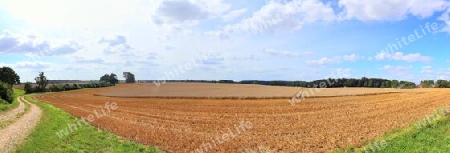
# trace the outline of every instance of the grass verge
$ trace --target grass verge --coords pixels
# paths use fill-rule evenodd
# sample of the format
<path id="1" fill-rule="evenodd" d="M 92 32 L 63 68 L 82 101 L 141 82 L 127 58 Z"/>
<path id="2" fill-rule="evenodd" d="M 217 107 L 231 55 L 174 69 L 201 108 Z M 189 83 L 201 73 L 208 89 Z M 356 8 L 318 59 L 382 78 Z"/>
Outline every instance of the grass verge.
<path id="1" fill-rule="evenodd" d="M 25 94 L 25 91 L 24 90 L 16 89 L 14 87 L 13 91 L 14 89 L 14 99 L 13 103 L 9 104 L 0 104 L 0 112 L 3 112 L 13 108 L 18 107 L 19 103 L 17 100 L 17 97 L 21 96 Z"/>
<path id="2" fill-rule="evenodd" d="M 368 152 L 387 153 L 408 152 L 412 153 L 433 152 L 450 152 L 450 116 L 443 116 L 439 118 L 432 121 L 431 123 L 427 124 L 419 129 L 414 125 L 420 121 L 414 123 L 408 127 L 403 129 L 397 129 L 376 140 L 370 142 L 365 144 L 364 147 L 368 148 Z M 350 147 L 344 150 L 343 149 L 335 151 L 341 153 L 348 152 L 357 152 L 354 147 Z M 381 141 L 386 141 L 387 146 L 383 147 L 378 143 Z M 359 152 L 364 152 L 360 150 Z"/>
<path id="3" fill-rule="evenodd" d="M 34 100 L 29 95 L 25 99 L 39 106 L 43 110 L 40 122 L 32 133 L 28 137 L 28 138 L 15 152 L 19 153 L 38 152 L 135 152 L 158 153 L 162 151 L 154 147 L 149 147 L 126 140 L 111 133 L 100 130 L 92 126 L 88 126 L 84 125 L 73 132 L 70 132 L 67 136 L 60 138 L 56 133 L 63 128 L 68 126 L 67 123 L 75 123 L 79 121 L 76 118 L 60 109 L 48 104 Z"/>

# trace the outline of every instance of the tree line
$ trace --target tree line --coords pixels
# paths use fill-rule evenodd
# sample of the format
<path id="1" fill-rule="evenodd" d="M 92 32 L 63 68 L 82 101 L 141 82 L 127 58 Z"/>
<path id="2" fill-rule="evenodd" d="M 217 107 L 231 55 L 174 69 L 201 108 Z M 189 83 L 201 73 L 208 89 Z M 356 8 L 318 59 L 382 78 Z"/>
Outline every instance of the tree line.
<path id="1" fill-rule="evenodd" d="M 319 87 L 330 88 L 353 87 L 379 88 L 416 88 L 417 86 L 415 83 L 407 81 L 391 80 L 384 79 L 378 78 L 370 78 L 362 77 L 361 79 L 349 78 L 342 78 L 332 79 L 332 78 L 310 81 L 311 82 L 303 81 L 271 81 L 249 80 L 244 80 L 237 83 L 244 84 L 258 84 L 263 85 L 282 86 L 303 87 L 312 88 Z M 321 86 L 319 85 L 325 83 L 325 86 Z"/>
<path id="2" fill-rule="evenodd" d="M 433 81 L 435 80 L 422 80 L 420 85 L 421 85 L 422 88 L 450 88 L 450 81 L 446 80 L 439 80 Z"/>
<path id="3" fill-rule="evenodd" d="M 44 72 L 40 72 L 38 76 L 36 77 L 35 78 L 36 85 L 33 87 L 32 83 L 30 82 L 25 83 L 24 88 L 26 94 L 40 92 L 57 92 L 75 90 L 86 88 L 96 88 L 109 87 L 114 86 L 119 83 L 119 81 L 116 74 L 112 73 L 101 76 L 98 82 L 89 83 L 69 84 L 68 83 L 64 84 L 54 84 L 48 85 L 50 81 L 47 78 L 44 74 Z M 125 83 L 135 83 L 135 79 L 134 74 L 133 74 L 129 72 L 124 72 Z"/>

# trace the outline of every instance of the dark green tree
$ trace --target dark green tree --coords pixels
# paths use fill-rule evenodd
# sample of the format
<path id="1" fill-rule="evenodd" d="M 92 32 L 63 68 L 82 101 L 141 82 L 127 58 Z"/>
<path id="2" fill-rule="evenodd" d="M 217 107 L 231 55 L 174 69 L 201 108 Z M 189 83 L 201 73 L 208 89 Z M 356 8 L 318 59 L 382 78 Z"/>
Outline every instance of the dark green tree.
<path id="1" fill-rule="evenodd" d="M 8 84 L 12 86 L 12 85 L 16 84 L 20 84 L 20 78 L 13 69 L 12 69 L 8 67 L 3 67 L 1 68 L 0 69 L 0 81 L 1 81 Z"/>
<path id="2" fill-rule="evenodd" d="M 448 86 L 449 82 L 446 80 L 437 80 L 436 83 L 435 87 L 438 88 L 446 88 L 450 86 Z"/>
<path id="3" fill-rule="evenodd" d="M 113 85 L 120 83 L 119 82 L 117 75 L 113 73 L 112 73 L 108 76 L 110 76 L 110 81 L 109 82 Z"/>
<path id="4" fill-rule="evenodd" d="M 392 80 L 392 88 L 398 88 L 399 86 L 399 81 L 397 80 Z"/>
<path id="5" fill-rule="evenodd" d="M 44 72 L 40 72 L 39 74 L 40 75 L 35 78 L 35 79 L 37 86 L 38 84 L 37 88 L 38 92 L 45 92 L 46 90 L 46 86 L 47 88 L 48 81 L 45 75 L 44 76 Z"/>
<path id="6" fill-rule="evenodd" d="M 125 83 L 135 83 L 136 81 L 135 82 L 135 78 L 134 74 L 133 74 L 129 72 L 123 72 L 123 76 L 125 79 Z"/>
<path id="7" fill-rule="evenodd" d="M 10 84 L 6 83 L 4 83 L 0 81 L 0 99 L 5 101 L 9 103 L 12 103 L 13 101 L 13 91 Z"/>
<path id="8" fill-rule="evenodd" d="M 102 76 L 99 81 L 102 82 L 110 82 L 110 75 L 108 74 L 106 74 Z"/>

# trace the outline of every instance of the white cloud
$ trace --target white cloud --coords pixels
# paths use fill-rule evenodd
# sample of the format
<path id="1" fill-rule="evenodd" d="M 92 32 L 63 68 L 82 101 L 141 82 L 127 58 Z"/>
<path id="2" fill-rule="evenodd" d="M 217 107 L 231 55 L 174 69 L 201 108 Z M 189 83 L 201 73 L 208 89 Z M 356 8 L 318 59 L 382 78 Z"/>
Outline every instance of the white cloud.
<path id="1" fill-rule="evenodd" d="M 392 53 L 380 52 L 375 56 L 376 61 L 377 60 L 395 60 L 411 62 L 420 61 L 424 62 L 428 62 L 432 60 L 432 58 L 427 56 L 423 56 L 419 53 L 407 54 L 405 56 L 405 54 L 401 52 L 397 52 L 393 54 Z"/>
<path id="2" fill-rule="evenodd" d="M 307 63 L 309 65 L 323 65 L 334 64 L 339 63 L 342 61 L 339 58 L 335 57 L 334 58 L 322 57 L 321 59 L 317 60 L 308 60 Z"/>
<path id="3" fill-rule="evenodd" d="M 0 8 L 1 6 L 12 15 L 15 19 L 22 20 L 35 26 L 56 27 L 80 27 L 85 28 L 85 26 L 103 27 L 106 25 L 115 25 L 123 22 L 123 21 L 133 17 L 135 11 L 140 10 L 136 8 L 140 6 L 137 1 L 121 1 L 99 0 L 94 1 L 88 0 L 65 1 L 55 0 L 42 0 L 38 1 L 20 0 L 8 1 L 10 0 L 0 1 Z"/>
<path id="4" fill-rule="evenodd" d="M 410 77 L 413 73 L 412 68 L 414 67 L 410 65 L 408 66 L 396 66 L 386 65 L 381 69 L 383 70 L 387 73 L 394 76 L 399 77 Z"/>
<path id="5" fill-rule="evenodd" d="M 445 24 L 444 28 L 443 26 L 441 30 L 444 32 L 450 32 L 450 7 L 448 8 L 447 8 L 446 12 L 443 13 L 438 19 L 444 22 Z"/>
<path id="6" fill-rule="evenodd" d="M 280 29 L 287 30 L 293 30 L 301 28 L 304 24 L 308 24 L 316 22 L 329 22 L 337 20 L 337 17 L 334 12 L 331 6 L 322 2 L 318 0 L 294 0 L 287 3 L 283 3 L 275 1 L 270 1 L 259 10 L 253 13 L 251 17 L 246 18 L 235 24 L 230 24 L 225 26 L 222 31 L 227 33 L 232 32 L 248 32 L 259 33 L 268 30 Z"/>
<path id="7" fill-rule="evenodd" d="M 431 66 L 423 66 L 421 70 L 421 73 L 433 73 L 434 71 L 433 72 L 433 67 Z"/>
<path id="8" fill-rule="evenodd" d="M 444 0 L 376 0 L 372 1 L 350 0 L 340 0 L 338 5 L 344 9 L 343 16 L 347 19 L 351 19 L 353 18 L 364 21 L 377 20 L 400 20 L 407 19 L 408 15 L 412 15 L 417 17 L 424 18 L 432 16 L 436 12 L 442 11 L 446 8 L 447 2 Z"/>
<path id="9" fill-rule="evenodd" d="M 351 55 L 335 56 L 330 58 L 328 57 L 322 57 L 321 59 L 315 60 L 309 60 L 305 62 L 309 65 L 322 65 L 335 64 L 342 63 L 344 61 L 356 61 L 358 58 L 359 57 L 355 54 L 349 54 Z"/>
<path id="10" fill-rule="evenodd" d="M 60 41 L 54 41 L 44 38 L 39 37 L 34 35 L 21 35 L 13 34 L 5 30 L 0 36 L 0 52 L 21 54 L 26 53 L 38 56 L 51 56 L 64 55 L 74 53 L 84 48 L 80 44 L 72 40 L 64 41 L 58 40 Z"/>
<path id="11" fill-rule="evenodd" d="M 104 50 L 105 53 L 117 53 L 126 52 L 130 50 L 135 49 L 127 43 L 127 39 L 125 36 L 119 35 L 115 35 L 117 36 L 106 38 L 108 37 L 102 37 L 101 40 L 98 41 L 99 44 L 108 44 Z"/>
<path id="12" fill-rule="evenodd" d="M 294 57 L 307 56 L 313 54 L 310 52 L 303 52 L 301 53 L 288 51 L 283 50 L 285 51 L 276 50 L 272 48 L 266 48 L 262 49 L 262 51 L 269 54 L 273 56 L 277 56 Z"/>
<path id="13" fill-rule="evenodd" d="M 343 56 L 343 60 L 348 61 L 355 61 L 357 58 L 356 54 L 353 54 L 349 55 L 345 55 Z"/>
<path id="14" fill-rule="evenodd" d="M 180 24 L 188 22 L 192 24 L 197 24 L 201 20 L 207 19 L 210 17 L 214 17 L 219 15 L 229 10 L 230 6 L 231 5 L 223 3 L 221 0 L 198 0 L 194 1 L 194 0 L 190 1 L 180 0 L 170 0 L 166 1 L 163 1 L 159 6 L 155 13 L 152 17 L 154 23 L 159 25 L 164 24 Z"/>
<path id="15" fill-rule="evenodd" d="M 229 22 L 241 16 L 248 11 L 246 10 L 248 9 L 244 8 L 242 9 L 233 10 L 229 12 L 227 13 L 229 14 L 225 14 L 227 15 L 222 16 L 222 20 L 226 22 Z"/>
<path id="16" fill-rule="evenodd" d="M 50 64 L 45 62 L 35 61 L 34 62 L 28 61 L 22 61 L 20 62 L 19 62 L 13 65 L 14 68 L 23 69 L 28 69 L 39 70 L 43 70 L 49 68 L 50 68 Z"/>

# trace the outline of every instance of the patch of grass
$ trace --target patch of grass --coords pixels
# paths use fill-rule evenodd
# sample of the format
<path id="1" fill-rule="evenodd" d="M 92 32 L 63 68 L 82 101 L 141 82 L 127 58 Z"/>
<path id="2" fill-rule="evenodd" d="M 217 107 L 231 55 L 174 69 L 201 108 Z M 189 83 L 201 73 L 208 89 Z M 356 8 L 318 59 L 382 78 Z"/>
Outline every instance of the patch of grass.
<path id="1" fill-rule="evenodd" d="M 393 133 L 385 137 L 388 142 L 388 146 L 376 152 L 386 153 L 401 152 L 450 152 L 450 117 L 446 116 L 427 125 L 420 129 L 413 125 L 409 127 L 404 130 Z"/>
<path id="2" fill-rule="evenodd" d="M 14 89 L 14 101 L 10 104 L 0 104 L 0 112 L 6 111 L 13 108 L 18 107 L 19 103 L 17 100 L 17 97 L 21 96 L 25 94 L 25 91 L 20 89 L 15 89 L 14 87 L 13 91 Z"/>
<path id="3" fill-rule="evenodd" d="M 73 124 L 77 123 L 78 119 L 60 109 L 48 104 L 34 100 L 30 96 L 26 96 L 26 100 L 27 100 L 39 106 L 43 110 L 40 122 L 35 129 L 21 147 L 20 145 L 15 152 L 19 153 L 38 152 L 78 152 L 82 153 L 99 152 L 136 152 L 157 153 L 162 151 L 154 147 L 148 147 L 119 137 L 111 133 L 100 130 L 92 126 L 84 125 L 76 130 L 61 138 L 56 133 L 68 126 L 68 123 Z"/>
<path id="4" fill-rule="evenodd" d="M 366 144 L 363 148 L 365 147 L 369 148 L 373 145 L 375 141 L 380 141 L 384 140 L 388 143 L 386 147 L 379 147 L 375 149 L 377 153 L 387 153 L 408 152 L 412 153 L 433 152 L 450 152 L 450 116 L 445 116 L 433 121 L 420 129 L 419 129 L 414 125 L 418 122 L 415 122 L 408 127 L 403 129 L 397 129 L 384 135 L 385 136 Z M 349 147 L 351 148 L 336 150 L 335 152 L 343 153 L 346 152 L 356 152 L 355 148 Z"/>

